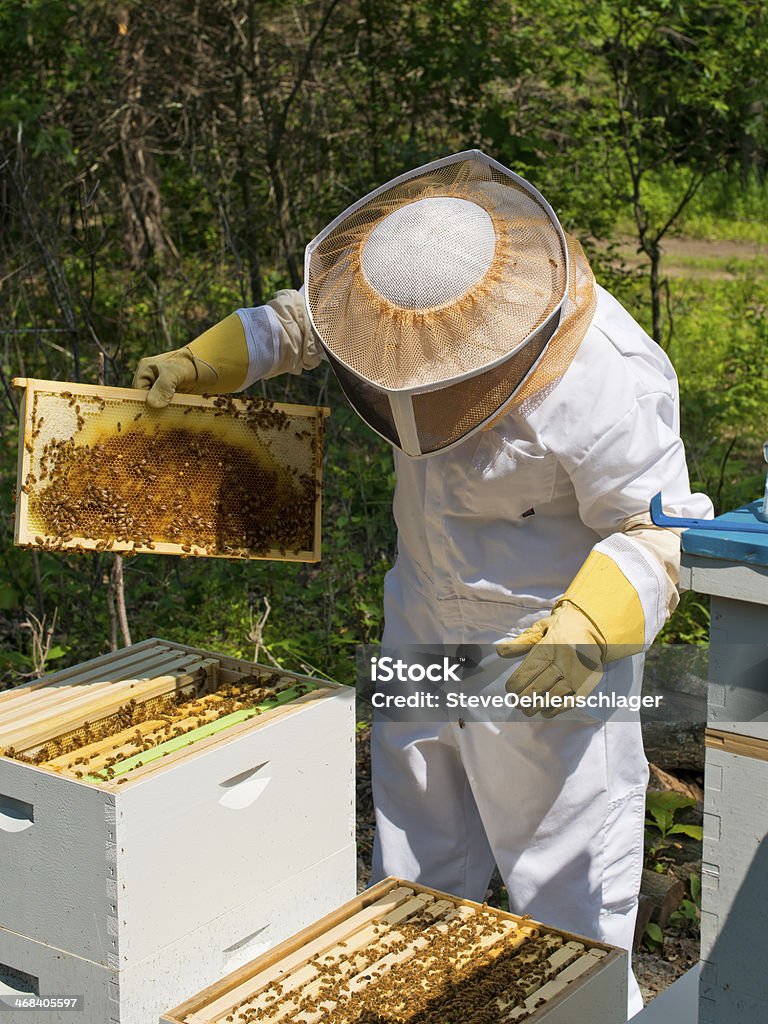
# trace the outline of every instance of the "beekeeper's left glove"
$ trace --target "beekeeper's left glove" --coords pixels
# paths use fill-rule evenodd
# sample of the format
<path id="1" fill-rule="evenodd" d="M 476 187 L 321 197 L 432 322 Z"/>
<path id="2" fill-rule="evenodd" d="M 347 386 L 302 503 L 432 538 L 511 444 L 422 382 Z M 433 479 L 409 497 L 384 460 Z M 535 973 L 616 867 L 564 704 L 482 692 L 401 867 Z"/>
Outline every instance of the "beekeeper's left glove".
<path id="1" fill-rule="evenodd" d="M 133 388 L 149 389 L 147 403 L 150 407 L 159 408 L 166 406 L 177 391 L 188 394 L 226 394 L 239 390 L 245 382 L 249 367 L 248 348 L 242 323 L 238 315 L 233 313 L 182 348 L 140 360 L 133 381 Z"/>
<path id="2" fill-rule="evenodd" d="M 603 553 L 593 551 L 550 615 L 539 620 L 518 636 L 497 646 L 499 656 L 511 658 L 525 656 L 523 661 L 506 682 L 506 691 L 527 697 L 549 695 L 550 706 L 520 707 L 529 717 L 540 711 L 543 718 L 551 718 L 572 706 L 573 701 L 557 706 L 551 698 L 583 697 L 591 693 L 601 680 L 605 664 L 643 650 L 645 641 L 645 618 L 638 593 L 613 560 Z"/>

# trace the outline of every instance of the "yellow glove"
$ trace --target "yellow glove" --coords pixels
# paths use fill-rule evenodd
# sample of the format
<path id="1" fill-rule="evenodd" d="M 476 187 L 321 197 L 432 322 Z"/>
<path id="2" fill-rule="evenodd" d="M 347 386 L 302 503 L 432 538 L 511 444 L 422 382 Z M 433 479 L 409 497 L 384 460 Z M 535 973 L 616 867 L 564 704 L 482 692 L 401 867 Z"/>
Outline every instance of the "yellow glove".
<path id="1" fill-rule="evenodd" d="M 550 693 L 550 697 L 587 696 L 600 683 L 604 664 L 643 651 L 645 640 L 645 619 L 641 602 L 636 590 L 610 557 L 600 552 L 592 552 L 566 592 L 548 616 L 539 620 L 514 639 L 497 645 L 499 656 L 512 658 L 527 655 L 506 683 L 506 691 L 528 697 Z M 540 711 L 545 719 L 565 711 L 567 707 L 520 708 L 529 717 Z"/>
<path id="2" fill-rule="evenodd" d="M 233 313 L 183 348 L 142 359 L 139 363 L 133 381 L 133 388 L 149 389 L 147 400 L 149 407 L 160 408 L 166 406 L 177 391 L 188 394 L 229 393 L 241 389 L 247 375 L 249 364 L 248 349 L 242 324 L 237 314 Z"/>

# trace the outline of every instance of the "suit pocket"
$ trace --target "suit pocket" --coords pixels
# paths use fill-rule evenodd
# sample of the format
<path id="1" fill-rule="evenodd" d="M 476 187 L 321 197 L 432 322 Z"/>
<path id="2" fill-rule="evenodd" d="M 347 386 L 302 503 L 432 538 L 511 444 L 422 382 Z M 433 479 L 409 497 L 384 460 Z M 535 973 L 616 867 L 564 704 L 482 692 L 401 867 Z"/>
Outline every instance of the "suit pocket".
<path id="1" fill-rule="evenodd" d="M 548 503 L 553 495 L 557 465 L 556 457 L 537 442 L 505 438 L 492 429 L 481 432 L 465 464 L 458 463 L 450 468 L 455 479 L 447 481 L 446 493 L 451 495 L 452 506 L 446 510 L 459 514 L 465 512 L 491 519 L 522 521 Z"/>
<path id="2" fill-rule="evenodd" d="M 609 804 L 606 820 L 603 831 L 603 850 L 604 866 L 602 884 L 604 912 L 614 913 L 629 910 L 637 900 L 641 881 L 644 847 L 645 787 L 638 787 L 622 798 Z"/>

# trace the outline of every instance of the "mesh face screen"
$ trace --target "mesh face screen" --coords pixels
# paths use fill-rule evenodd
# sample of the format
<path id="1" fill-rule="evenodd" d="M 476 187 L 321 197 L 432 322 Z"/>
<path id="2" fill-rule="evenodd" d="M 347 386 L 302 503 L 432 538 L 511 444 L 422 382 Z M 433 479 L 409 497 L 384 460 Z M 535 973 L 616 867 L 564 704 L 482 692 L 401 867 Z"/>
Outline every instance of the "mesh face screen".
<path id="1" fill-rule="evenodd" d="M 359 380 L 329 355 L 329 359 L 347 399 L 366 423 L 392 444 L 399 446 L 400 440 L 392 418 L 389 400 L 380 390 Z"/>
<path id="2" fill-rule="evenodd" d="M 592 272 L 578 242 L 566 235 L 569 250 L 571 273 L 568 298 L 559 320 L 554 318 L 538 332 L 522 350 L 499 365 L 468 380 L 412 395 L 412 403 L 421 454 L 436 452 L 459 440 L 486 422 L 491 423 L 497 418 L 494 414 L 503 407 L 501 415 L 512 409 L 522 408 L 525 413 L 536 407 L 554 388 L 567 370 L 594 315 L 596 296 Z M 341 380 L 346 394 L 363 419 L 394 444 L 399 445 L 389 412 L 390 406 L 385 395 L 360 381 L 329 357 Z"/>
<path id="3" fill-rule="evenodd" d="M 435 452 L 460 439 L 488 419 L 507 401 L 543 351 L 555 327 L 555 322 L 549 324 L 517 354 L 496 367 L 469 379 L 441 389 L 413 395 L 413 409 L 422 453 Z"/>
<path id="4" fill-rule="evenodd" d="M 478 369 L 514 350 L 547 319 L 563 297 L 566 283 L 566 255 L 556 228 L 545 208 L 510 176 L 477 156 L 438 167 L 392 186 L 354 210 L 311 251 L 306 295 L 316 327 L 327 349 L 365 380 L 388 389 L 432 385 Z M 495 236 L 494 257 L 480 279 L 457 299 L 429 309 L 403 308 L 372 288 L 362 268 L 362 253 L 371 234 L 391 214 L 427 198 L 461 199 L 483 209 L 491 220 Z M 400 290 L 413 304 L 421 293 L 430 300 L 436 297 L 434 268 L 423 264 L 422 279 L 405 263 L 403 274 L 411 279 Z M 471 264 L 471 239 L 467 239 L 467 252 L 457 254 L 453 277 L 459 278 Z M 440 258 L 449 259 L 448 246 L 442 246 Z M 450 268 L 444 278 L 451 280 Z"/>

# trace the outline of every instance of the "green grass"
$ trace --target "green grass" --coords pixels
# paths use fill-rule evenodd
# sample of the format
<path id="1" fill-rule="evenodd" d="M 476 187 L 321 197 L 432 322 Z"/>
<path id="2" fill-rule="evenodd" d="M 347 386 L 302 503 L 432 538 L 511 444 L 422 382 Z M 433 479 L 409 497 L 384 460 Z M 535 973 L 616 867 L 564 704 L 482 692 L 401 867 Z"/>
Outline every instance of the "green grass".
<path id="1" fill-rule="evenodd" d="M 762 245 L 768 245 L 768 224 L 763 222 L 727 219 L 703 212 L 701 213 L 692 212 L 682 219 L 678 232 L 690 238 L 717 241 L 731 241 Z"/>

